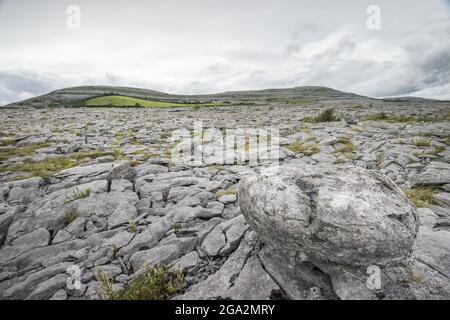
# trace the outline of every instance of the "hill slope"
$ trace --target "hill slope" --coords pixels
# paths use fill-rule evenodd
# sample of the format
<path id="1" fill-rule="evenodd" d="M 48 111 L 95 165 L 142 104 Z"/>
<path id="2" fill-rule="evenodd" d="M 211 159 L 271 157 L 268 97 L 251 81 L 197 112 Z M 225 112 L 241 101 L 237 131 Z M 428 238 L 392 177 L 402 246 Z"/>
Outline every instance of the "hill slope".
<path id="1" fill-rule="evenodd" d="M 54 91 L 44 95 L 7 105 L 7 107 L 37 107 L 84 106 L 86 101 L 93 98 L 104 96 L 123 96 L 146 100 L 154 100 L 164 102 L 186 103 L 228 102 L 236 104 L 252 102 L 257 103 L 280 102 L 292 103 L 305 102 L 314 102 L 331 100 L 338 101 L 346 101 L 350 100 L 365 101 L 372 99 L 358 95 L 339 91 L 330 88 L 313 86 L 298 87 L 285 89 L 272 89 L 240 91 L 233 91 L 215 94 L 197 95 L 178 95 L 144 89 L 123 87 L 105 86 L 82 86 L 80 87 L 72 87 Z"/>

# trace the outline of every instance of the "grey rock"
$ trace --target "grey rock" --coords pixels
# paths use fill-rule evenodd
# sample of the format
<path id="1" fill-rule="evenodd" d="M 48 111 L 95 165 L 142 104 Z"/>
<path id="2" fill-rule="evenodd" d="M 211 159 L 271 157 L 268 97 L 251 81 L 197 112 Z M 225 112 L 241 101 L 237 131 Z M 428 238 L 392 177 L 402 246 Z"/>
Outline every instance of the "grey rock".
<path id="1" fill-rule="evenodd" d="M 251 256 L 247 261 L 233 285 L 224 295 L 225 298 L 230 298 L 233 300 L 267 300 L 271 299 L 274 293 L 280 291 L 279 287 L 272 278 L 263 268 L 257 256 Z"/>
<path id="2" fill-rule="evenodd" d="M 283 167 L 270 169 L 262 175 L 255 175 L 242 178 L 239 190 L 240 207 L 248 222 L 264 241 L 273 244 L 279 251 L 300 252 L 313 260 L 330 261 L 337 263 L 361 265 L 382 264 L 403 260 L 409 256 L 417 227 L 416 211 L 404 194 L 387 178 L 379 173 L 352 166 L 301 167 Z"/>
<path id="3" fill-rule="evenodd" d="M 137 271 L 145 265 L 152 267 L 156 265 L 164 266 L 183 255 L 193 250 L 197 243 L 197 237 L 191 237 L 187 238 L 183 237 L 184 238 L 178 238 L 171 243 L 164 244 L 151 249 L 137 252 L 131 256 L 130 261 L 133 270 Z"/>
<path id="4" fill-rule="evenodd" d="M 22 254 L 35 248 L 46 246 L 49 244 L 50 234 L 47 230 L 43 228 L 39 228 L 32 232 L 16 239 L 8 245 L 4 247 L 0 250 L 0 263 L 3 263 L 16 257 Z"/>
<path id="5" fill-rule="evenodd" d="M 450 193 L 438 193 L 433 196 L 433 198 L 437 205 L 441 205 L 439 206 L 450 208 Z"/>
<path id="6" fill-rule="evenodd" d="M 56 244 L 69 240 L 73 238 L 72 234 L 71 234 L 67 231 L 63 229 L 60 229 L 52 240 L 52 244 Z"/>
<path id="7" fill-rule="evenodd" d="M 67 294 L 65 290 L 62 289 L 58 291 L 48 300 L 66 300 L 67 298 Z"/>
<path id="8" fill-rule="evenodd" d="M 218 200 L 222 203 L 226 205 L 235 202 L 237 200 L 237 196 L 234 194 L 228 194 L 230 195 L 225 195 L 221 196 Z"/>
<path id="9" fill-rule="evenodd" d="M 232 286 L 234 281 L 239 275 L 253 251 L 256 244 L 256 239 L 254 234 L 247 234 L 236 251 L 231 254 L 229 258 L 218 271 L 199 283 L 190 287 L 187 292 L 174 298 L 178 300 L 191 300 L 214 299 L 219 299 L 225 297 L 227 292 Z"/>
<path id="10" fill-rule="evenodd" d="M 171 264 L 170 268 L 172 271 L 179 270 L 186 274 L 190 274 L 190 271 L 194 269 L 199 263 L 199 257 L 197 251 L 193 251 L 183 256 L 172 263 Z"/>
<path id="11" fill-rule="evenodd" d="M 54 295 L 59 290 L 66 286 L 66 282 L 69 275 L 63 274 L 59 274 L 46 281 L 41 283 L 27 296 L 26 300 L 44 300 L 48 299 Z"/>
<path id="12" fill-rule="evenodd" d="M 418 175 L 412 182 L 413 185 L 444 185 L 450 183 L 450 164 L 448 163 L 438 162 L 434 161 L 430 165 L 426 167 L 425 171 Z"/>
<path id="13" fill-rule="evenodd" d="M 135 207 L 134 206 L 130 206 L 128 202 L 122 202 L 114 209 L 113 213 L 109 216 L 108 221 L 108 223 L 109 227 L 113 228 L 121 225 L 125 223 L 127 223 L 137 217 L 137 211 Z"/>

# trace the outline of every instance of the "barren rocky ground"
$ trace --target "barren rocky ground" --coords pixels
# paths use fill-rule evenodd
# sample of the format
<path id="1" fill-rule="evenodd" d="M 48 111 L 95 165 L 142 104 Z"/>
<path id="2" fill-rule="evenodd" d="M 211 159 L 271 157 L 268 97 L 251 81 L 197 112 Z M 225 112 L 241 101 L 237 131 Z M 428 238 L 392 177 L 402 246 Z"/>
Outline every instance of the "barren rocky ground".
<path id="1" fill-rule="evenodd" d="M 101 299 L 101 273 L 117 291 L 124 287 L 147 266 L 166 266 L 168 270 L 181 270 L 184 275 L 182 288 L 169 297 L 177 299 L 210 299 L 217 298 L 250 299 L 450 299 L 450 104 L 434 102 L 340 101 L 309 104 L 282 104 L 275 102 L 245 106 L 189 108 L 9 108 L 0 110 L 0 299 Z M 182 128 L 193 130 L 194 120 L 202 120 L 204 128 L 254 128 L 275 127 L 280 130 L 280 167 L 276 173 L 262 170 L 267 164 L 263 162 L 258 165 L 190 164 L 173 164 L 169 152 L 178 142 L 171 139 L 173 131 Z M 367 286 L 367 268 L 374 265 L 381 269 L 381 289 Z M 80 269 L 80 288 L 67 288 L 68 268 L 75 265 Z M 337 120 L 321 122 L 313 120 L 323 109 L 334 107 Z M 194 137 L 194 148 L 206 148 L 216 142 Z"/>

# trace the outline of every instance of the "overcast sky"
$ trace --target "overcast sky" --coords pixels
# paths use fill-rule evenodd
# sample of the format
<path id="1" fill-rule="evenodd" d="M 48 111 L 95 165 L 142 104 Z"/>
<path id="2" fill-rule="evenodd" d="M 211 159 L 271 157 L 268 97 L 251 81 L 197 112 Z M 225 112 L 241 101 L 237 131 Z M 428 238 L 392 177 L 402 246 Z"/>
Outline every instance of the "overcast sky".
<path id="1" fill-rule="evenodd" d="M 450 99 L 450 0 L 342 0 L 338 1 L 310 0 L 219 0 L 99 0 L 0 0 L 0 105 L 70 86 L 102 84 L 140 87 L 174 93 L 211 93 L 232 90 L 289 87 L 304 85 L 322 85 L 337 89 L 376 97 L 406 95 L 443 99 Z M 367 29 L 367 7 L 372 4 L 381 7 L 381 30 Z M 78 31 L 67 28 L 67 6 L 77 4 L 81 10 L 81 27 Z"/>

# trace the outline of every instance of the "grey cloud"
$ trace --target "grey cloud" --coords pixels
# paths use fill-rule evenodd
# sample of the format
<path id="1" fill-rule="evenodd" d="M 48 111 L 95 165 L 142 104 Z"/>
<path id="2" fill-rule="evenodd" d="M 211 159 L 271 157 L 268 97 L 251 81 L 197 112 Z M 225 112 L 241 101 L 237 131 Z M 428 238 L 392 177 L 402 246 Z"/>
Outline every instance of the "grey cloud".
<path id="1" fill-rule="evenodd" d="M 382 0 L 376 1 L 382 9 L 382 29 L 378 31 L 367 30 L 365 23 L 367 17 L 366 8 L 373 1 L 361 0 L 326 1 L 286 0 L 273 1 L 259 0 L 240 1 L 236 0 L 150 1 L 76 1 L 82 9 L 82 29 L 71 33 L 65 26 L 65 8 L 71 1 L 40 1 L 0 0 L 0 39 L 1 43 L 0 68 L 0 104 L 9 102 L 67 86 L 97 84 L 143 87 L 173 93 L 210 93 L 219 91 L 307 85 L 322 85 L 371 96 L 418 95 L 435 98 L 450 98 L 450 56 L 450 39 L 449 0 L 416 1 L 400 0 L 396 1 Z"/>

